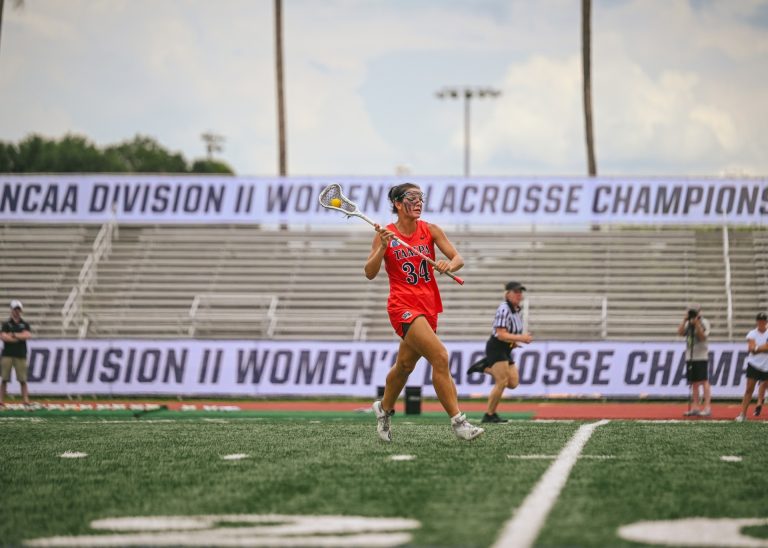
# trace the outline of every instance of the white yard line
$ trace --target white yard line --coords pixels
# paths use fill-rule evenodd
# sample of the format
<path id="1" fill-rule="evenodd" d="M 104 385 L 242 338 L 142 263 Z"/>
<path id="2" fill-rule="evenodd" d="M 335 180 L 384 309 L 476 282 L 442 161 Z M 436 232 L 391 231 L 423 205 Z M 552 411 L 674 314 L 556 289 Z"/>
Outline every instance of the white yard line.
<path id="1" fill-rule="evenodd" d="M 241 460 L 249 457 L 248 456 L 247 454 L 243 454 L 237 453 L 239 454 L 230 454 L 222 456 L 221 457 L 222 460 L 234 461 Z"/>
<path id="2" fill-rule="evenodd" d="M 513 455 L 511 454 L 506 457 L 510 459 L 523 460 L 552 460 L 557 459 L 558 455 L 531 454 L 527 455 Z M 579 459 L 613 459 L 616 457 L 612 455 L 579 455 Z"/>
<path id="3" fill-rule="evenodd" d="M 561 452 L 504 527 L 493 548 L 521 548 L 533 546 L 545 521 L 567 480 L 571 470 L 594 430 L 599 426 L 609 424 L 609 420 L 603 420 L 581 426 Z"/>
<path id="4" fill-rule="evenodd" d="M 632 422 L 651 424 L 670 424 L 693 425 L 730 425 L 734 422 L 732 419 L 722 420 L 702 420 L 680 419 L 639 419 Z"/>
<path id="5" fill-rule="evenodd" d="M 140 419 L 142 420 L 134 419 L 125 420 L 119 419 L 113 420 L 107 419 L 87 420 L 78 420 L 69 424 L 131 424 L 135 425 L 148 424 L 157 424 L 174 423 L 178 422 L 177 419 Z"/>
<path id="6" fill-rule="evenodd" d="M 66 451 L 60 455 L 58 455 L 62 458 L 84 458 L 88 456 L 88 454 L 83 452 L 71 451 Z"/>

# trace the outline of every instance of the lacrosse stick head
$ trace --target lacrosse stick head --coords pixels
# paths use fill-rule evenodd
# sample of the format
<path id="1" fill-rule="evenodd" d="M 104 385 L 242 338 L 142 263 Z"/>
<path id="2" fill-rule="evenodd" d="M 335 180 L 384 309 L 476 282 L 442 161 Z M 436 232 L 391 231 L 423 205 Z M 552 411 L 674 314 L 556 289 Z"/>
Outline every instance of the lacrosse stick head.
<path id="1" fill-rule="evenodd" d="M 359 213 L 356 204 L 343 195 L 342 189 L 340 185 L 336 183 L 332 183 L 322 190 L 319 196 L 319 202 L 325 208 L 339 211 L 349 216 L 355 214 Z"/>

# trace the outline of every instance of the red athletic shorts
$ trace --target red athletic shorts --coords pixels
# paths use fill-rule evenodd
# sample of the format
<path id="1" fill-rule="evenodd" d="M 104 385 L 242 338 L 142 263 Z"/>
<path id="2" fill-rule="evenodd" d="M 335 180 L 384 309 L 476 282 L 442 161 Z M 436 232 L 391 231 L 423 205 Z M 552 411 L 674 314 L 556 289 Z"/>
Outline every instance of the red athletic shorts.
<path id="1" fill-rule="evenodd" d="M 400 309 L 396 310 L 390 310 L 388 311 L 391 324 L 399 337 L 404 339 L 408 328 L 415 319 L 420 316 L 424 316 L 433 330 L 433 331 L 437 331 L 438 318 L 437 315 L 430 315 L 416 310 L 408 309 Z"/>

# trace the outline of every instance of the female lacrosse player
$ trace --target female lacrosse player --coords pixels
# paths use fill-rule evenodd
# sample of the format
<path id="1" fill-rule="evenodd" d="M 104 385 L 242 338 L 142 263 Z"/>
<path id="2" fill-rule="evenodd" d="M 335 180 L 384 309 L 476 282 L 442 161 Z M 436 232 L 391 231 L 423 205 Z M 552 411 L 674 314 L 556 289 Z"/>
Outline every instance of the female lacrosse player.
<path id="1" fill-rule="evenodd" d="M 479 372 L 483 372 L 492 376 L 494 380 L 494 386 L 489 394 L 487 410 L 482 419 L 482 423 L 499 423 L 508 421 L 499 417 L 496 411 L 505 388 L 515 389 L 519 383 L 519 372 L 513 356 L 512 351 L 517 345 L 531 343 L 533 338 L 529 333 L 525 332 L 520 312 L 523 299 L 526 288 L 518 282 L 508 282 L 505 287 L 504 300 L 498 307 L 495 314 L 491 335 L 486 344 L 486 356 L 469 367 L 468 374 Z"/>
<path id="2" fill-rule="evenodd" d="M 768 382 L 768 314 L 761 312 L 756 315 L 756 328 L 750 331 L 746 337 L 748 345 L 747 369 L 746 373 L 747 379 L 747 383 L 742 401 L 742 406 L 740 414 L 736 417 L 736 421 L 740 422 L 746 420 L 746 413 L 749 405 L 752 399 L 754 388 L 758 382 L 763 383 Z M 758 407 L 762 405 L 761 396 L 759 392 L 758 399 Z M 760 413 L 755 413 L 756 417 Z"/>
<path id="3" fill-rule="evenodd" d="M 425 197 L 416 184 L 406 183 L 392 187 L 387 195 L 392 204 L 392 212 L 397 214 L 397 221 L 385 227 L 374 225 L 378 234 L 373 239 L 372 248 L 364 268 L 366 277 L 373 280 L 378 274 L 383 260 L 389 278 L 390 288 L 387 308 L 392 326 L 401 339 L 396 361 L 387 376 L 384 394 L 381 400 L 374 402 L 373 409 L 377 418 L 377 432 L 382 441 L 391 441 L 390 417 L 394 412 L 395 403 L 420 357 L 426 358 L 432 365 L 434 389 L 440 402 L 450 417 L 453 431 L 458 438 L 471 441 L 485 431 L 470 424 L 459 409 L 456 388 L 449 370 L 447 350 L 436 334 L 438 313 L 442 312 L 442 303 L 435 277 L 434 269 L 441 273 L 458 271 L 463 265 L 463 259 L 441 228 L 420 219 Z M 436 267 L 405 247 L 400 242 L 409 244 L 435 261 L 435 244 L 447 258 L 436 261 Z"/>

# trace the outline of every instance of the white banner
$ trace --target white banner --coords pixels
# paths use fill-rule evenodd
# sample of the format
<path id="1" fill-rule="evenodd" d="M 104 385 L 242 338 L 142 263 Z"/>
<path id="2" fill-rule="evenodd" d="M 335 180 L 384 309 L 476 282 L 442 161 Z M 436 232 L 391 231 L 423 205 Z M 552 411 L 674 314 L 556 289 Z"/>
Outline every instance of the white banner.
<path id="1" fill-rule="evenodd" d="M 705 224 L 764 225 L 768 219 L 768 178 L 737 179 L 545 178 L 366 178 L 360 177 L 272 178 L 208 176 L 125 175 L 28 175 L 0 174 L 0 221 L 102 223 L 111 218 L 113 210 L 119 223 L 339 223 L 340 214 L 322 209 L 317 200 L 320 190 L 332 182 L 341 183 L 345 193 L 367 216 L 384 222 L 391 218 L 387 193 L 390 187 L 408 180 L 420 185 L 427 195 L 424 218 L 435 223 L 520 224 L 588 224 L 611 223 L 649 224 Z"/>
<path id="2" fill-rule="evenodd" d="M 135 340 L 36 340 L 30 344 L 29 369 L 30 390 L 35 394 L 63 395 L 74 394 L 123 395 L 142 394 L 207 396 L 349 396 L 370 398 L 375 396 L 395 358 L 397 345 L 390 342 L 302 342 L 183 340 L 167 341 Z M 517 397 L 686 397 L 688 390 L 685 380 L 684 343 L 588 342 L 552 342 L 533 343 L 515 354 L 520 372 L 520 387 L 505 394 Z M 746 343 L 710 343 L 710 378 L 714 397 L 741 397 L 745 384 Z M 479 374 L 466 375 L 469 364 L 483 356 L 484 342 L 447 343 L 451 370 L 460 396 L 487 396 L 492 385 L 491 376 Z M 434 396 L 430 367 L 423 359 L 409 378 L 408 386 L 423 386 L 425 396 Z M 19 384 L 12 382 L 9 387 L 16 390 Z"/>

